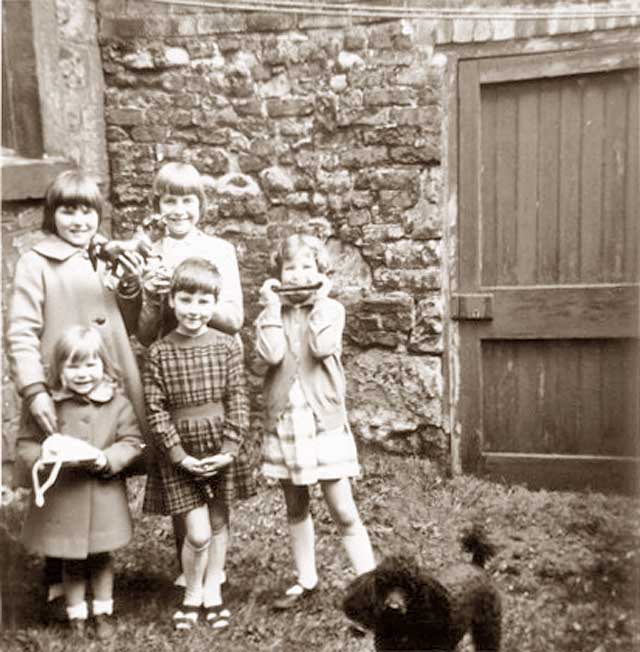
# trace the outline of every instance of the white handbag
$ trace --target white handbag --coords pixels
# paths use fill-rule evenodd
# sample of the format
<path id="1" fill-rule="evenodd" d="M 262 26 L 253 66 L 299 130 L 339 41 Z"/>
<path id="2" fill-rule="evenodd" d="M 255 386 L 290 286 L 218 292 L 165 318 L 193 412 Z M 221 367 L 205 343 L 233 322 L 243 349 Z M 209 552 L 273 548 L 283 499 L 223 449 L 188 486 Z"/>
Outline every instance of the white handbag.
<path id="1" fill-rule="evenodd" d="M 54 433 L 43 442 L 41 454 L 32 467 L 32 480 L 34 489 L 36 506 L 40 507 L 44 505 L 44 494 L 55 482 L 63 463 L 77 463 L 95 461 L 98 457 L 101 451 L 87 442 L 72 436 Z M 45 482 L 40 484 L 38 472 L 48 465 L 53 465 Z"/>

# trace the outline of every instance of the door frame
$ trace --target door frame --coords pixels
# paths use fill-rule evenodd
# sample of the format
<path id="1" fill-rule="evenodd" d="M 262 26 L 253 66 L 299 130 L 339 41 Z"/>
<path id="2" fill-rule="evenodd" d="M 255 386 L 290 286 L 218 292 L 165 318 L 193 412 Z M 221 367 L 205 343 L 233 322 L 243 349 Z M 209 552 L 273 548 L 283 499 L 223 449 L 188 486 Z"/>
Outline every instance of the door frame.
<path id="1" fill-rule="evenodd" d="M 623 67 L 631 61 L 637 68 L 639 60 L 640 31 L 633 31 L 621 43 L 619 34 L 604 31 L 564 39 L 554 38 L 447 47 L 442 50 L 448 55 L 446 71 L 447 91 L 445 106 L 447 121 L 447 134 L 444 159 L 447 165 L 445 181 L 445 218 L 446 258 L 448 273 L 446 292 L 447 342 L 448 413 L 451 442 L 451 468 L 453 473 L 482 470 L 482 402 L 479 394 L 476 401 L 464 400 L 462 376 L 474 378 L 479 385 L 481 372 L 478 352 L 470 350 L 470 344 L 460 336 L 465 323 L 452 320 L 452 313 L 462 308 L 456 302 L 460 288 L 480 287 L 479 270 L 474 279 L 464 270 L 465 242 L 477 240 L 478 223 L 462 224 L 460 218 L 469 194 L 466 189 L 464 195 L 460 191 L 463 182 L 465 160 L 460 151 L 460 131 L 463 120 L 473 120 L 475 135 L 479 135 L 480 115 L 465 115 L 460 100 L 466 94 L 476 94 L 474 106 L 479 106 L 480 83 L 558 76 L 594 72 Z M 544 478 L 546 459 L 533 459 L 533 474 Z M 483 309 L 482 298 L 471 307 Z M 520 67 L 525 57 L 528 63 L 526 72 Z M 461 62 L 473 64 L 462 71 Z M 481 142 L 476 138 L 476 156 Z"/>

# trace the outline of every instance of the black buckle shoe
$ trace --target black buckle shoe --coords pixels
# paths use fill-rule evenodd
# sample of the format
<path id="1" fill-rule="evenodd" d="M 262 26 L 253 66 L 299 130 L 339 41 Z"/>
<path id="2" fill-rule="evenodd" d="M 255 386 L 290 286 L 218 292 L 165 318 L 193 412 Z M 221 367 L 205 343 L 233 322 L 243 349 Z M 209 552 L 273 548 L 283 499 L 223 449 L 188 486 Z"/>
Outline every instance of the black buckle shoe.
<path id="1" fill-rule="evenodd" d="M 308 589 L 299 584 L 295 584 L 286 591 L 282 597 L 278 598 L 274 601 L 272 606 L 274 610 L 287 610 L 294 607 L 315 593 L 317 586 L 310 589 Z"/>

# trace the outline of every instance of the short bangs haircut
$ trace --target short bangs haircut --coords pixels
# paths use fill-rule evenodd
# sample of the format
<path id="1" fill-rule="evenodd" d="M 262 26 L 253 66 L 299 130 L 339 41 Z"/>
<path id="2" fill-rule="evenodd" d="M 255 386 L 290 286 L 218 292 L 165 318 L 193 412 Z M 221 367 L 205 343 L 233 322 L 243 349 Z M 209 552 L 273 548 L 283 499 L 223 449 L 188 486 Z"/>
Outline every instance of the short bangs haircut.
<path id="1" fill-rule="evenodd" d="M 119 382 L 121 378 L 120 371 L 109 355 L 102 337 L 99 331 L 92 327 L 74 326 L 64 331 L 54 347 L 49 373 L 49 384 L 52 389 L 61 389 L 61 374 L 64 366 L 69 363 L 74 364 L 80 363 L 89 359 L 96 357 L 102 361 L 105 375 L 114 381 Z"/>
<path id="2" fill-rule="evenodd" d="M 55 219 L 55 212 L 61 206 L 86 206 L 93 209 L 97 212 L 99 224 L 102 218 L 103 208 L 103 198 L 97 183 L 95 179 L 77 170 L 68 170 L 58 175 L 46 190 L 44 205 L 44 217 L 41 229 L 50 233 L 57 234 Z"/>
<path id="3" fill-rule="evenodd" d="M 331 272 L 331 262 L 329 254 L 326 247 L 322 241 L 315 236 L 304 234 L 295 234 L 288 237 L 281 241 L 278 247 L 271 256 L 271 262 L 272 273 L 279 276 L 281 273 L 284 262 L 292 260 L 299 251 L 303 249 L 307 249 L 311 251 L 315 260 L 318 270 L 322 275 Z"/>
<path id="4" fill-rule="evenodd" d="M 194 293 L 199 292 L 213 294 L 217 302 L 219 297 L 222 285 L 222 280 L 221 275 L 217 267 L 209 261 L 203 258 L 196 257 L 192 257 L 184 260 L 176 267 L 172 277 L 170 290 L 172 297 L 178 292 Z"/>
<path id="5" fill-rule="evenodd" d="M 153 187 L 153 209 L 155 213 L 159 212 L 159 205 L 161 197 L 168 194 L 175 195 L 185 195 L 194 194 L 198 197 L 200 204 L 200 218 L 206 213 L 206 196 L 204 190 L 204 186 L 201 174 L 193 165 L 179 162 L 170 162 L 161 167 L 154 180 Z"/>

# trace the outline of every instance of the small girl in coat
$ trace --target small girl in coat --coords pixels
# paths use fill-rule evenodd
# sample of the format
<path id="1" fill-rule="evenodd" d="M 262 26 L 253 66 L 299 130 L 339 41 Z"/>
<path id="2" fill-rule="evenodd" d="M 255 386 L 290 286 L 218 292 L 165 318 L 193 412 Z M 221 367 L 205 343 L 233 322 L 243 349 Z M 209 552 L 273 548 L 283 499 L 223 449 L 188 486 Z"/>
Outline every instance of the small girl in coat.
<path id="1" fill-rule="evenodd" d="M 63 466 L 55 483 L 48 491 L 42 508 L 31 503 L 21 538 L 29 551 L 63 559 L 63 583 L 68 619 L 73 630 L 82 634 L 88 615 L 86 596 L 87 572 L 93 596 L 92 609 L 97 639 L 110 638 L 115 632 L 115 624 L 112 618 L 114 573 L 111 551 L 126 545 L 132 537 L 132 522 L 127 500 L 125 482 L 117 474 L 139 457 L 142 451 L 142 439 L 133 406 L 119 388 L 119 374 L 111 360 L 99 332 L 91 327 L 77 326 L 66 330 L 55 345 L 51 362 L 49 387 L 60 432 L 80 439 L 101 450 L 96 460 L 74 466 Z M 32 417 L 26 423 L 17 440 L 18 463 L 30 469 L 41 454 L 42 444 L 48 434 Z"/>
<path id="2" fill-rule="evenodd" d="M 173 626 L 179 630 L 191 630 L 197 621 L 202 607 L 207 626 L 218 629 L 228 626 L 231 613 L 223 603 L 221 591 L 228 540 L 229 503 L 234 499 L 246 499 L 255 494 L 254 483 L 243 442 L 248 429 L 249 406 L 246 392 L 242 345 L 239 337 L 210 328 L 208 324 L 216 308 L 222 279 L 216 267 L 204 258 L 188 258 L 176 267 L 171 281 L 169 301 L 178 325 L 175 330 L 149 347 L 143 377 L 148 422 L 156 451 L 154 457 L 157 463 L 149 468 L 144 505 L 145 512 L 178 515 L 187 533 L 181 550 L 186 586 L 182 605 L 173 615 Z"/>
<path id="3" fill-rule="evenodd" d="M 293 235 L 284 240 L 274 254 L 272 262 L 279 273 L 279 279 L 267 279 L 261 289 L 260 300 L 265 307 L 257 319 L 257 355 L 267 365 L 264 392 L 267 413 L 263 453 L 263 474 L 279 480 L 284 494 L 297 581 L 273 604 L 276 609 L 288 609 L 313 592 L 318 581 L 316 569 L 314 528 L 309 509 L 309 486 L 319 482 L 331 515 L 341 535 L 348 556 L 357 575 L 371 570 L 375 564 L 370 541 L 355 504 L 349 478 L 359 475 L 359 467 L 354 439 L 348 424 L 345 403 L 345 379 L 340 357 L 345 316 L 344 306 L 328 297 L 330 282 L 325 273 L 329 271 L 328 253 L 320 240 L 309 235 Z M 307 286 L 320 284 L 319 289 L 277 293 L 279 286 Z"/>

